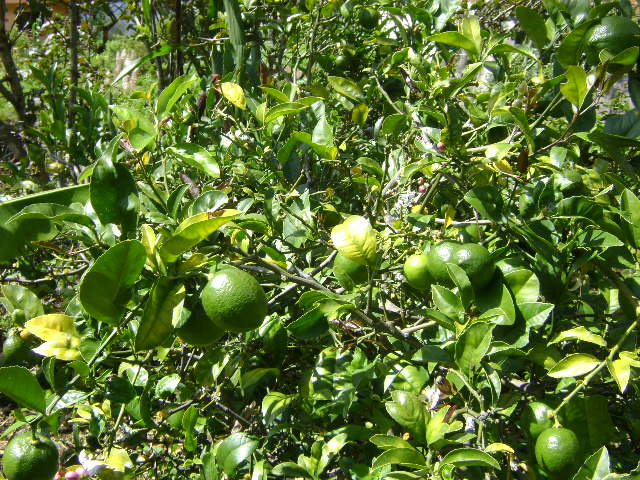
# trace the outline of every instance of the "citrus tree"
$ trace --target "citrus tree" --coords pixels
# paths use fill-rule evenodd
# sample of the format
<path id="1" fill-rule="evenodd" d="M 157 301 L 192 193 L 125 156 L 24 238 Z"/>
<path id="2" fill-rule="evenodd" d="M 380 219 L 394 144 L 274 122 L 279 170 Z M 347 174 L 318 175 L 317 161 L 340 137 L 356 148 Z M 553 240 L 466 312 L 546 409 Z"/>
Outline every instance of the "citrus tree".
<path id="1" fill-rule="evenodd" d="M 58 478 L 190 478 L 517 479 L 631 479 L 639 477 L 638 323 L 640 222 L 638 168 L 640 84 L 637 75 L 640 35 L 630 3 L 550 0 L 509 6 L 454 1 L 156 2 L 129 3 L 128 14 L 152 49 L 135 67 L 157 68 L 159 89 L 117 96 L 101 114 L 93 156 L 76 178 L 68 168 L 51 174 L 66 185 L 0 203 L 0 260 L 4 262 L 2 294 L 8 324 L 0 389 L 12 402 L 14 420 L 3 436 L 17 434 L 5 449 L 4 472 L 8 480 L 46 478 L 58 467 Z M 55 439 L 60 455 L 52 451 L 48 437 Z"/>

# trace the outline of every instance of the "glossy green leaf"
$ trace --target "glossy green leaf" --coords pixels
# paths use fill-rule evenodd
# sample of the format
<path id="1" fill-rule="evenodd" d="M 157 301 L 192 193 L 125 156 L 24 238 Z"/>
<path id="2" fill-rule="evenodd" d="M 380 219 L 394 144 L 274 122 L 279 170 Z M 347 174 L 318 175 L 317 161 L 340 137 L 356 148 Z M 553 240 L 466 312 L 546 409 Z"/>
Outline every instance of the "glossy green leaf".
<path id="1" fill-rule="evenodd" d="M 207 212 L 200 213 L 188 218 L 179 225 L 173 235 L 166 240 L 160 248 L 160 255 L 168 262 L 174 262 L 184 253 L 188 251 L 216 231 L 222 226 L 240 215 L 241 211 L 230 209 L 211 213 Z"/>
<path id="2" fill-rule="evenodd" d="M 626 391 L 631 375 L 631 364 L 628 360 L 621 356 L 622 357 L 614 361 L 607 359 L 607 366 L 610 373 L 612 377 L 616 382 L 622 394 Z"/>
<path id="3" fill-rule="evenodd" d="M 329 326 L 325 315 L 319 306 L 317 306 L 302 314 L 299 318 L 287 325 L 287 329 L 298 338 L 303 339 L 309 339 L 321 337 L 325 335 L 329 332 Z"/>
<path id="4" fill-rule="evenodd" d="M 336 226 L 332 229 L 331 236 L 334 246 L 338 251 L 350 260 L 361 265 L 373 264 L 377 257 L 377 241 L 376 234 L 368 220 L 361 216 L 354 215 L 349 217 L 342 223 Z"/>
<path id="5" fill-rule="evenodd" d="M 464 316 L 465 310 L 461 300 L 453 291 L 439 285 L 431 285 L 431 290 L 434 303 L 438 310 L 447 316 L 456 320 L 461 323 L 464 321 Z"/>
<path id="6" fill-rule="evenodd" d="M 147 256 L 144 246 L 138 240 L 129 240 L 117 244 L 110 248 L 98 258 L 85 274 L 80 282 L 79 295 L 80 301 L 84 309 L 95 318 L 113 325 L 117 324 L 126 310 L 126 306 L 130 297 L 132 287 L 138 279 L 145 264 Z"/>
<path id="7" fill-rule="evenodd" d="M 566 70 L 565 75 L 567 82 L 560 85 L 560 90 L 562 94 L 567 100 L 578 108 L 582 106 L 589 90 L 586 73 L 582 67 L 575 65 L 570 65 Z"/>
<path id="8" fill-rule="evenodd" d="M 220 178 L 220 168 L 218 164 L 211 154 L 204 148 L 202 146 L 190 143 L 180 143 L 168 148 L 167 151 L 189 165 L 199 169 L 206 174 L 214 178 Z"/>
<path id="9" fill-rule="evenodd" d="M 271 473 L 277 476 L 282 476 L 288 478 L 307 478 L 311 479 L 314 478 L 306 469 L 293 462 L 284 462 L 279 464 L 274 467 Z"/>
<path id="10" fill-rule="evenodd" d="M 505 274 L 504 277 L 514 295 L 517 304 L 535 302 L 538 300 L 540 293 L 540 283 L 538 278 L 534 273 L 529 270 L 523 269 L 516 269 Z"/>
<path id="11" fill-rule="evenodd" d="M 536 48 L 541 49 L 544 47 L 547 42 L 547 31 L 544 18 L 535 10 L 524 6 L 516 6 L 516 15 L 521 27 L 533 41 Z"/>
<path id="12" fill-rule="evenodd" d="M 426 424 L 428 419 L 425 407 L 420 399 L 412 392 L 397 390 L 392 391 L 392 401 L 385 403 L 386 410 L 393 419 L 411 434 L 415 441 L 421 443 L 425 441 Z"/>
<path id="13" fill-rule="evenodd" d="M 249 460 L 251 456 L 258 446 L 258 442 L 244 433 L 232 433 L 219 444 L 216 453 L 216 459 L 218 464 L 228 476 L 232 476 L 240 465 Z"/>
<path id="14" fill-rule="evenodd" d="M 607 345 L 605 340 L 599 335 L 592 333 L 583 326 L 582 326 L 564 331 L 556 335 L 549 343 L 550 344 L 573 340 L 578 340 L 595 344 L 604 347 Z"/>
<path id="15" fill-rule="evenodd" d="M 21 406 L 43 413 L 45 412 L 45 393 L 35 376 L 26 368 L 19 366 L 9 366 L 0 368 L 0 391 Z"/>
<path id="16" fill-rule="evenodd" d="M 379 456 L 373 460 L 372 467 L 374 469 L 378 469 L 392 464 L 403 465 L 425 465 L 425 460 L 422 454 L 413 448 L 392 448 L 384 452 Z"/>
<path id="17" fill-rule="evenodd" d="M 573 477 L 572 480 L 604 480 L 610 472 L 610 460 L 607 448 L 603 446 L 597 451 L 588 457 L 584 463 Z"/>
<path id="18" fill-rule="evenodd" d="M 483 359 L 489 350 L 492 339 L 492 333 L 495 325 L 484 322 L 478 322 L 471 325 L 464 330 L 456 342 L 455 349 L 455 360 L 462 370 L 468 370 L 477 367 Z"/>
<path id="19" fill-rule="evenodd" d="M 559 46 L 557 53 L 559 62 L 564 66 L 577 65 L 588 40 L 588 33 L 592 26 L 598 22 L 594 20 L 584 22 L 568 34 Z"/>
<path id="20" fill-rule="evenodd" d="M 233 51 L 235 68 L 239 70 L 245 67 L 245 54 L 246 42 L 240 4 L 238 0 L 223 0 L 223 2 L 225 13 L 225 21 L 229 34 L 231 44 Z"/>
<path id="21" fill-rule="evenodd" d="M 171 111 L 182 95 L 195 88 L 198 82 L 198 77 L 191 73 L 188 73 L 177 78 L 162 91 L 159 96 L 156 105 L 156 116 L 158 120 L 162 120 L 165 116 L 169 115 Z"/>
<path id="22" fill-rule="evenodd" d="M 376 434 L 371 437 L 369 441 L 374 444 L 378 447 L 385 450 L 402 448 L 413 449 L 412 445 L 407 441 L 402 438 L 396 436 L 390 435 Z"/>
<path id="23" fill-rule="evenodd" d="M 275 106 L 268 110 L 265 114 L 264 123 L 267 124 L 283 116 L 289 115 L 296 114 L 304 110 L 308 107 L 300 103 L 291 102 L 289 103 L 282 103 Z"/>
<path id="24" fill-rule="evenodd" d="M 26 321 L 30 319 L 44 314 L 43 305 L 37 295 L 28 288 L 21 285 L 15 285 L 5 284 L 0 287 L 1 294 L 5 297 L 0 301 L 7 311 L 13 314 L 16 309 L 22 311 L 14 314 L 14 322 L 21 325 Z"/>
<path id="25" fill-rule="evenodd" d="M 480 450 L 472 448 L 460 448 L 451 451 L 445 455 L 445 456 L 442 460 L 442 464 L 451 464 L 457 467 L 464 467 L 475 466 L 499 469 L 500 467 L 499 463 L 490 455 Z"/>
<path id="26" fill-rule="evenodd" d="M 428 41 L 433 41 L 457 47 L 462 48 L 473 54 L 479 54 L 477 47 L 473 40 L 468 38 L 461 33 L 456 31 L 449 31 L 432 35 L 427 38 Z"/>
<path id="27" fill-rule="evenodd" d="M 186 293 L 185 286 L 166 277 L 161 277 L 151 291 L 144 308 L 143 316 L 137 331 L 135 341 L 135 349 L 139 351 L 154 348 L 161 345 L 169 339 L 181 316 Z"/>
<path id="28" fill-rule="evenodd" d="M 122 225 L 124 232 L 132 234 L 137 226 L 139 202 L 135 180 L 127 167 L 121 163 L 115 163 L 119 138 L 117 136 L 109 145 L 100 159 L 96 164 L 91 178 L 90 193 L 91 204 L 102 224 L 115 223 Z"/>
<path id="29" fill-rule="evenodd" d="M 296 399 L 296 395 L 288 395 L 278 392 L 274 392 L 270 392 L 263 398 L 261 411 L 263 416 L 264 423 L 267 425 L 273 424 L 281 420 L 289 408 Z"/>
<path id="30" fill-rule="evenodd" d="M 452 263 L 447 263 L 446 265 L 449 275 L 458 289 L 458 296 L 461 301 L 465 311 L 471 304 L 475 298 L 473 289 L 468 277 L 462 268 Z"/>
<path id="31" fill-rule="evenodd" d="M 328 80 L 329 84 L 337 93 L 355 101 L 360 102 L 364 101 L 364 95 L 362 91 L 358 85 L 350 79 L 341 77 L 333 76 L 328 76 Z"/>
<path id="32" fill-rule="evenodd" d="M 10 218 L 6 223 L 21 222 L 27 220 L 42 219 L 54 222 L 69 222 L 93 228 L 96 227 L 90 217 L 68 206 L 49 203 L 41 203 L 27 206 L 17 214 Z"/>
<path id="33" fill-rule="evenodd" d="M 555 378 L 559 378 L 576 377 L 584 375 L 590 372 L 598 366 L 600 362 L 595 356 L 589 354 L 579 353 L 574 354 L 570 354 L 558 362 L 554 367 L 549 370 L 548 375 Z"/>

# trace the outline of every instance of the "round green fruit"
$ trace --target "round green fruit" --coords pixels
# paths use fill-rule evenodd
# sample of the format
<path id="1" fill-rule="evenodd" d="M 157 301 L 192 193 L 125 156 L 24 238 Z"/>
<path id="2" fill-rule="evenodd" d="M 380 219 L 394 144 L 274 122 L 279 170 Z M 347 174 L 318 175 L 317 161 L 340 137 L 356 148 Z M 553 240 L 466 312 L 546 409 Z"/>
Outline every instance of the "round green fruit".
<path id="1" fill-rule="evenodd" d="M 50 439 L 40 436 L 34 438 L 30 432 L 26 432 L 14 436 L 6 446 L 3 458 L 3 467 L 4 473 L 8 480 L 51 480 L 57 472 L 59 467 L 59 454 L 56 446 Z"/>
<path id="2" fill-rule="evenodd" d="M 495 264 L 492 260 L 489 252 L 484 246 L 477 244 L 470 243 L 462 244 L 454 253 L 454 263 L 463 269 L 469 278 L 471 284 L 475 289 L 480 289 L 487 285 L 493 277 L 495 272 Z"/>
<path id="3" fill-rule="evenodd" d="M 455 254 L 460 246 L 460 244 L 448 241 L 443 241 L 433 246 L 427 254 L 427 268 L 436 283 L 447 286 L 453 285 L 453 283 L 446 267 L 446 263 L 455 263 Z"/>
<path id="4" fill-rule="evenodd" d="M 608 16 L 601 19 L 600 23 L 589 30 L 587 34 L 587 43 L 589 48 L 597 50 L 606 49 L 615 55 L 628 48 L 639 44 L 640 37 L 640 27 L 629 18 L 620 16 Z"/>
<path id="5" fill-rule="evenodd" d="M 368 276 L 367 267 L 352 261 L 340 253 L 338 253 L 333 262 L 333 272 L 339 284 L 346 290 L 352 290 L 356 286 L 367 282 Z"/>
<path id="6" fill-rule="evenodd" d="M 201 294 L 202 305 L 209 319 L 216 325 L 224 330 L 239 333 L 255 329 L 261 325 L 267 313 L 267 302 L 265 294 L 261 286 L 253 276 L 235 267 L 226 266 L 211 275 Z"/>
<path id="7" fill-rule="evenodd" d="M 27 360 L 31 359 L 32 355 L 28 345 L 17 333 L 13 333 L 4 341 L 2 350 L 5 361 L 5 365 L 17 365 L 25 363 Z"/>
<path id="8" fill-rule="evenodd" d="M 359 22 L 362 27 L 368 30 L 375 29 L 378 25 L 380 16 L 377 10 L 370 8 L 366 8 L 361 10 L 358 17 Z"/>
<path id="9" fill-rule="evenodd" d="M 530 402 L 524 409 L 521 418 L 521 426 L 530 441 L 535 441 L 543 431 L 552 427 L 554 423 L 552 414 L 553 410 L 547 405 L 541 402 Z"/>
<path id="10" fill-rule="evenodd" d="M 217 341 L 224 335 L 225 331 L 212 322 L 208 317 L 201 304 L 196 304 L 191 314 L 184 325 L 176 330 L 178 337 L 186 343 L 193 346 L 207 346 Z"/>
<path id="11" fill-rule="evenodd" d="M 412 287 L 418 290 L 424 290 L 428 289 L 434 280 L 429 271 L 428 260 L 428 256 L 425 254 L 414 254 L 407 258 L 404 264 L 403 270 L 406 281 Z"/>
<path id="12" fill-rule="evenodd" d="M 574 472 L 577 466 L 579 458 L 580 446 L 577 438 L 574 432 L 565 428 L 549 428 L 542 431 L 538 437 L 535 446 L 535 454 L 536 460 L 540 467 L 553 479 L 567 479 Z"/>

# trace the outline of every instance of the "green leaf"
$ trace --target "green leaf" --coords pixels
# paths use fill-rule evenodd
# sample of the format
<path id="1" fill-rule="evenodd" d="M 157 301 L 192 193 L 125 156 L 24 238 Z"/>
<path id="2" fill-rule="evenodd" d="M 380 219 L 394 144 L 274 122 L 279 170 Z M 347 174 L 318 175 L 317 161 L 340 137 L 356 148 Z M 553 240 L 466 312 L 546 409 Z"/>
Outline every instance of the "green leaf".
<path id="1" fill-rule="evenodd" d="M 623 213 L 624 222 L 622 226 L 626 236 L 630 239 L 632 244 L 637 248 L 640 247 L 640 201 L 636 195 L 629 189 L 625 189 L 620 196 L 620 207 Z"/>
<path id="2" fill-rule="evenodd" d="M 265 425 L 270 425 L 276 423 L 281 420 L 291 405 L 296 399 L 296 395 L 288 395 L 278 392 L 273 392 L 273 391 L 264 396 L 262 403 L 262 407 L 261 409 Z"/>
<path id="3" fill-rule="evenodd" d="M 329 85 L 337 92 L 342 95 L 353 100 L 360 102 L 364 101 L 364 95 L 361 89 L 356 83 L 349 79 L 341 77 L 333 76 L 328 76 Z"/>
<path id="4" fill-rule="evenodd" d="M 246 43 L 241 11 L 239 1 L 237 0 L 223 0 L 223 2 L 225 13 L 225 19 L 229 33 L 230 42 L 233 49 L 235 69 L 240 70 L 245 67 L 245 53 Z"/>
<path id="5" fill-rule="evenodd" d="M 564 331 L 555 336 L 548 344 L 552 344 L 572 340 L 578 340 L 592 343 L 606 348 L 607 343 L 601 336 L 593 333 L 588 330 L 583 326 L 581 326 L 568 330 Z"/>
<path id="6" fill-rule="evenodd" d="M 192 73 L 189 73 L 178 77 L 161 92 L 156 103 L 156 117 L 159 121 L 169 114 L 182 95 L 195 87 L 199 81 L 197 76 Z"/>
<path id="7" fill-rule="evenodd" d="M 212 213 L 208 212 L 200 213 L 188 218 L 179 225 L 173 235 L 166 240 L 162 245 L 160 249 L 161 256 L 169 263 L 174 262 L 184 253 L 188 251 L 216 231 L 222 226 L 240 215 L 240 211 L 232 209 L 227 209 Z"/>
<path id="8" fill-rule="evenodd" d="M 331 238 L 336 249 L 346 257 L 354 262 L 362 265 L 371 264 L 375 262 L 377 255 L 377 243 L 376 234 L 368 220 L 361 216 L 354 215 L 348 217 L 344 222 L 334 227 L 331 233 Z"/>
<path id="9" fill-rule="evenodd" d="M 442 464 L 451 464 L 457 467 L 466 467 L 475 466 L 499 469 L 500 465 L 494 457 L 480 450 L 472 448 L 459 448 L 447 453 L 442 460 Z"/>
<path id="10" fill-rule="evenodd" d="M 583 247 L 608 249 L 607 248 L 624 245 L 624 243 L 616 236 L 608 232 L 596 229 L 588 229 L 577 235 L 576 239 L 577 245 Z"/>
<path id="11" fill-rule="evenodd" d="M 381 133 L 384 135 L 393 135 L 397 133 L 404 122 L 406 116 L 401 113 L 395 113 L 385 117 L 382 123 Z"/>
<path id="12" fill-rule="evenodd" d="M 90 217 L 67 206 L 49 203 L 41 203 L 27 206 L 17 214 L 9 219 L 6 223 L 18 222 L 35 219 L 44 219 L 53 222 L 67 222 L 74 223 L 92 228 L 96 228 Z"/>
<path id="13" fill-rule="evenodd" d="M 115 245 L 102 254 L 89 269 L 82 278 L 79 289 L 79 296 L 82 306 L 90 315 L 99 320 L 116 325 L 126 310 L 126 305 L 129 299 L 132 287 L 138 279 L 146 261 L 146 250 L 140 242 L 135 240 L 128 240 Z"/>
<path id="14" fill-rule="evenodd" d="M 293 114 L 297 114 L 308 107 L 300 103 L 293 102 L 291 103 L 282 103 L 275 106 L 268 110 L 265 114 L 264 120 L 264 124 L 267 124 L 275 120 L 280 117 Z"/>
<path id="15" fill-rule="evenodd" d="M 416 465 L 420 466 L 425 464 L 425 460 L 422 454 L 413 448 L 392 448 L 384 452 L 379 456 L 373 460 L 372 469 L 378 469 L 393 464 L 404 465 L 408 465 L 412 466 Z"/>
<path id="16" fill-rule="evenodd" d="M 384 450 L 405 448 L 408 449 L 413 449 L 415 450 L 409 442 L 397 436 L 380 434 L 376 434 L 371 437 L 369 441 Z"/>
<path id="17" fill-rule="evenodd" d="M 469 307 L 475 298 L 473 289 L 468 277 L 462 268 L 452 263 L 447 263 L 446 265 L 448 272 L 458 289 L 458 295 L 465 310 Z"/>
<path id="18" fill-rule="evenodd" d="M 609 412 L 610 404 L 610 399 L 602 395 L 586 395 L 574 397 L 566 406 L 562 411 L 560 421 L 564 427 L 573 430 L 577 437 L 579 438 L 585 452 L 592 452 L 604 446 L 614 438 L 616 434 L 616 430 Z"/>
<path id="19" fill-rule="evenodd" d="M 45 412 L 45 393 L 35 376 L 26 368 L 19 366 L 0 367 L 0 392 L 1 392 L 23 407 L 28 408 L 43 413 Z"/>
<path id="20" fill-rule="evenodd" d="M 314 143 L 312 139 L 312 135 L 306 132 L 294 132 L 289 138 L 283 147 L 277 152 L 277 158 L 281 165 L 285 165 L 289 159 L 291 154 L 299 143 L 303 143 L 307 145 L 321 158 L 333 160 L 337 157 L 338 149 L 334 146 L 327 146 Z"/>
<path id="21" fill-rule="evenodd" d="M 501 221 L 503 216 L 502 211 L 504 202 L 499 190 L 492 186 L 480 186 L 474 188 L 465 194 L 464 199 L 481 214 L 484 218 L 497 221 Z"/>
<path id="22" fill-rule="evenodd" d="M 548 375 L 554 378 L 559 378 L 576 377 L 581 376 L 590 372 L 597 367 L 600 362 L 595 356 L 589 354 L 578 353 L 574 354 L 570 354 L 561 360 L 549 370 Z"/>
<path id="23" fill-rule="evenodd" d="M 608 450 L 604 446 L 592 454 L 584 463 L 573 477 L 572 480 L 603 480 L 610 472 L 610 460 Z"/>
<path id="24" fill-rule="evenodd" d="M 0 287 L 5 300 L 0 301 L 10 314 L 17 310 L 22 310 L 24 317 L 21 322 L 14 318 L 14 322 L 21 325 L 26 321 L 30 319 L 44 314 L 42 303 L 36 294 L 26 287 L 19 285 L 13 285 L 5 284 Z"/>
<path id="25" fill-rule="evenodd" d="M 428 420 L 427 414 L 424 406 L 421 401 L 414 393 L 395 389 L 392 393 L 392 401 L 385 403 L 386 410 L 393 419 L 411 434 L 415 441 L 423 444 L 425 440 L 426 424 Z"/>
<path id="26" fill-rule="evenodd" d="M 216 453 L 216 459 L 218 464 L 227 475 L 231 477 L 240 465 L 249 459 L 258 446 L 258 442 L 247 435 L 243 433 L 233 433 L 223 440 L 218 446 Z"/>
<path id="27" fill-rule="evenodd" d="M 509 107 L 509 111 L 516 122 L 520 128 L 527 142 L 528 147 L 530 152 L 535 152 L 535 143 L 533 135 L 525 112 L 523 109 L 516 107 Z"/>
<path id="28" fill-rule="evenodd" d="M 508 288 L 500 282 L 493 282 L 481 291 L 476 293 L 476 305 L 478 309 L 482 314 L 480 318 L 488 320 L 497 325 L 513 325 L 516 320 L 516 313 L 511 294 Z"/>
<path id="29" fill-rule="evenodd" d="M 489 350 L 492 339 L 492 333 L 495 325 L 484 322 L 478 322 L 471 325 L 464 330 L 456 342 L 455 349 L 455 360 L 462 370 L 469 370 L 480 365 L 481 362 Z"/>
<path id="30" fill-rule="evenodd" d="M 593 20 L 589 21 L 586 21 L 569 33 L 561 43 L 557 51 L 558 59 L 562 66 L 567 67 L 571 65 L 576 65 L 579 63 L 582 52 L 583 52 L 588 39 L 588 34 L 591 27 L 597 23 L 597 20 Z"/>
<path id="31" fill-rule="evenodd" d="M 274 467 L 271 473 L 277 476 L 283 476 L 289 478 L 297 478 L 301 477 L 306 478 L 313 479 L 313 476 L 304 468 L 295 463 L 291 462 L 286 462 L 278 464 Z"/>
<path id="32" fill-rule="evenodd" d="M 575 65 L 571 65 L 566 70 L 565 75 L 567 82 L 560 85 L 560 90 L 563 96 L 571 103 L 580 109 L 584 102 L 589 90 L 586 73 L 582 67 Z"/>
<path id="33" fill-rule="evenodd" d="M 361 126 L 365 125 L 370 109 L 366 104 L 360 104 L 355 106 L 352 110 L 352 114 L 351 118 L 353 122 Z"/>
<path id="34" fill-rule="evenodd" d="M 93 208 L 102 224 L 115 223 L 122 225 L 124 232 L 131 234 L 136 230 L 138 217 L 139 201 L 135 180 L 127 167 L 120 163 L 114 163 L 117 153 L 117 147 L 120 137 L 112 140 L 102 156 L 95 166 L 90 185 L 90 200 Z"/>
<path id="35" fill-rule="evenodd" d="M 544 18 L 535 10 L 524 6 L 516 6 L 516 16 L 521 26 L 526 33 L 533 41 L 536 48 L 541 49 L 544 47 L 548 39 L 546 26 Z"/>
<path id="36" fill-rule="evenodd" d="M 454 31 L 448 31 L 446 32 L 438 33 L 427 38 L 428 41 L 433 41 L 457 47 L 462 48 L 475 55 L 480 54 L 477 47 L 473 40 L 458 32 Z"/>
<path id="37" fill-rule="evenodd" d="M 185 437 L 184 440 L 184 444 L 185 450 L 192 452 L 196 450 L 197 446 L 197 438 L 195 434 L 195 428 L 198 418 L 198 410 L 194 405 L 190 405 L 182 416 L 182 429 Z"/>
<path id="38" fill-rule="evenodd" d="M 329 326 L 325 315 L 320 306 L 317 306 L 302 314 L 299 318 L 287 325 L 287 329 L 300 339 L 311 339 L 321 337 L 325 335 L 329 332 Z"/>
<path id="39" fill-rule="evenodd" d="M 538 300 L 540 292 L 540 284 L 539 280 L 535 274 L 529 270 L 523 269 L 516 269 L 505 274 L 504 277 L 514 295 L 517 304 L 535 302 Z"/>
<path id="40" fill-rule="evenodd" d="M 447 316 L 456 320 L 461 323 L 464 322 L 464 318 L 465 310 L 461 300 L 453 291 L 439 285 L 431 285 L 431 290 L 434 303 L 438 309 L 440 311 Z"/>
<path id="41" fill-rule="evenodd" d="M 186 163 L 200 170 L 206 174 L 214 178 L 220 178 L 220 167 L 211 154 L 204 148 L 198 145 L 189 143 L 180 143 L 168 148 L 167 151 Z"/>
<path id="42" fill-rule="evenodd" d="M 283 102 L 285 103 L 290 101 L 289 97 L 283 93 L 278 90 L 277 89 L 265 86 L 260 86 L 259 88 L 279 102 Z"/>
<path id="43" fill-rule="evenodd" d="M 181 316 L 186 293 L 184 285 L 166 277 L 161 277 L 151 291 L 144 308 L 143 316 L 137 331 L 135 341 L 135 347 L 136 351 L 147 350 L 162 345 L 171 335 Z"/>
<path id="44" fill-rule="evenodd" d="M 482 40 L 481 29 L 479 21 L 476 16 L 470 15 L 463 18 L 460 24 L 460 32 L 468 39 L 473 43 L 474 47 L 474 52 L 479 53 L 482 49 Z"/>
<path id="45" fill-rule="evenodd" d="M 622 394 L 626 391 L 630 379 L 631 371 L 631 364 L 628 360 L 621 356 L 622 357 L 618 359 L 613 361 L 607 359 L 607 366 L 610 373 L 613 378 L 616 382 Z"/>
<path id="46" fill-rule="evenodd" d="M 327 121 L 325 115 L 323 114 L 318 121 L 313 131 L 311 140 L 313 144 L 329 147 L 333 145 L 333 132 L 331 127 Z"/>
<path id="47" fill-rule="evenodd" d="M 131 145 L 138 151 L 142 151 L 154 141 L 158 133 L 151 118 L 146 112 L 142 112 L 132 107 L 120 105 L 113 105 L 110 107 L 114 114 L 114 123 L 127 134 Z M 110 144 L 105 153 L 105 155 L 109 154 Z M 115 157 L 113 161 L 115 164 Z"/>

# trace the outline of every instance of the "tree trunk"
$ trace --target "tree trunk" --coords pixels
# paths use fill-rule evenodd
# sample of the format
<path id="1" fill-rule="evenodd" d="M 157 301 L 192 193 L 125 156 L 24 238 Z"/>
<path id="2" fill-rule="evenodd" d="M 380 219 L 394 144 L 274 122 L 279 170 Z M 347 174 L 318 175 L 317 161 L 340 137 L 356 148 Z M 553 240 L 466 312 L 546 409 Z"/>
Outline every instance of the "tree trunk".
<path id="1" fill-rule="evenodd" d="M 0 0 L 0 58 L 6 73 L 6 78 L 0 81 L 0 92 L 13 106 L 21 122 L 28 124 L 32 123 L 32 116 L 27 113 L 26 104 L 20 78 L 12 53 L 13 44 L 11 42 L 5 27 L 6 9 L 6 0 Z M 8 88 L 5 84 L 8 84 Z"/>

